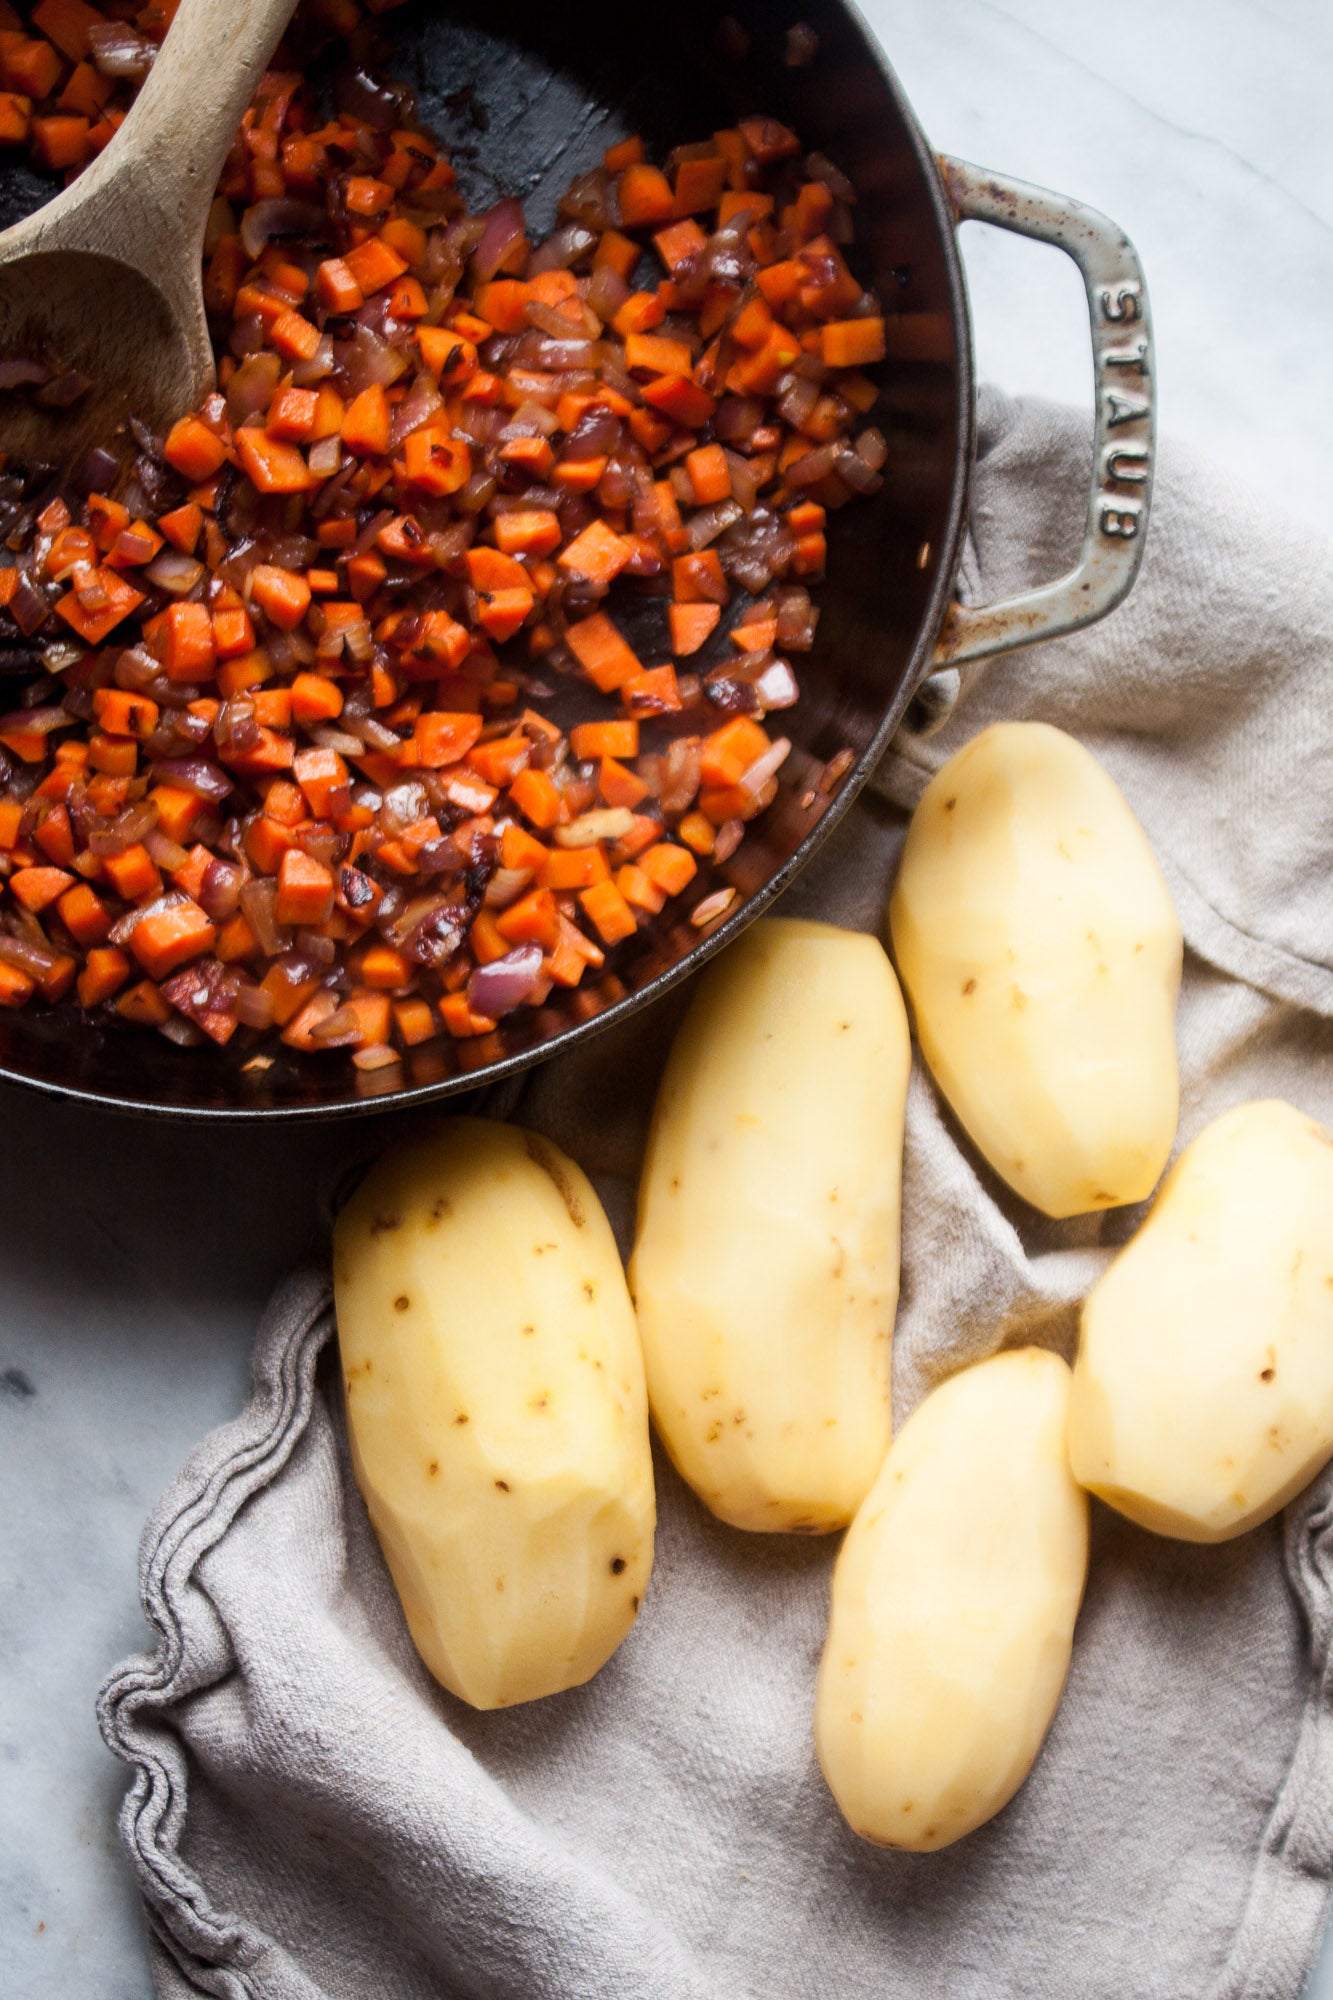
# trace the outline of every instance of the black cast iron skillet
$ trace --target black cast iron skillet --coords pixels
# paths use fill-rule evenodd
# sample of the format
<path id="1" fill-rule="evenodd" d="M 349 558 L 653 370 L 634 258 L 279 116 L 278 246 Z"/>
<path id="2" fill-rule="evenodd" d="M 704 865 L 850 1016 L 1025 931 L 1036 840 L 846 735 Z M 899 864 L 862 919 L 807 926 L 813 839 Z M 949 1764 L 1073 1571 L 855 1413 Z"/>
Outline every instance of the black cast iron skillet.
<path id="1" fill-rule="evenodd" d="M 841 0 L 787 0 L 781 8 L 740 0 L 729 16 L 697 0 L 582 0 L 569 7 L 419 2 L 387 17 L 383 73 L 412 85 L 425 121 L 448 144 L 473 208 L 516 193 L 538 229 L 550 227 L 559 193 L 618 137 L 641 131 L 656 157 L 755 111 L 775 115 L 839 165 L 858 189 L 856 269 L 887 303 L 889 344 L 876 420 L 892 444 L 882 492 L 833 516 L 816 651 L 800 659 L 802 701 L 781 720 L 793 743 L 779 795 L 730 860 L 616 952 L 599 980 L 508 1018 L 488 1037 L 456 1044 L 447 1035 L 407 1053 L 401 1066 L 361 1076 L 342 1056 L 301 1057 L 278 1046 L 272 1067 L 246 1070 L 247 1051 L 179 1048 L 140 1030 L 92 1027 L 70 1006 L 0 1015 L 0 1077 L 50 1093 L 121 1110 L 203 1119 L 322 1118 L 403 1106 L 491 1082 L 589 1035 L 649 1001 L 725 943 L 779 894 L 845 810 L 919 691 L 926 705 L 948 706 L 957 663 L 1072 629 L 1110 610 L 1131 586 L 1142 548 L 1151 488 L 1152 407 L 1147 299 L 1134 250 L 1113 223 L 1080 205 L 934 155 L 861 17 Z M 973 446 L 974 390 L 967 303 L 954 232 L 971 217 L 1060 244 L 1085 274 L 1092 325 L 1098 411 L 1083 557 L 1071 575 L 1006 605 L 963 611 L 951 601 L 966 516 Z M 52 191 L 24 169 L 9 169 L 0 188 L 0 221 L 12 221 Z M 801 67 L 785 61 L 786 31 L 799 19 L 815 31 L 817 54 Z M 700 928 L 688 913 L 720 888 L 735 892 L 725 912 Z M 846 767 L 830 786 L 826 768 L 837 759 Z"/>

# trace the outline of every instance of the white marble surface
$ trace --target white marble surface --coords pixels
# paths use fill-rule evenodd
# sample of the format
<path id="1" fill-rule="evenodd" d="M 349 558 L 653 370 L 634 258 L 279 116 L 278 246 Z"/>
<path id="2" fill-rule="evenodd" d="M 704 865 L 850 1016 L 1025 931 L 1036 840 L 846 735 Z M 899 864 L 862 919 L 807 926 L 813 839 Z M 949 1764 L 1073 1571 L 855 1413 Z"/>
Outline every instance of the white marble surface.
<path id="1" fill-rule="evenodd" d="M 144 1513 L 198 1436 L 238 1406 L 253 1323 L 269 1283 L 307 1237 L 316 1182 L 359 1141 L 350 1132 L 212 1136 L 88 1116 L 0 1090 L 0 1660 L 0 1989 L 8 2000 L 147 2000 L 148 1982 L 137 1907 L 115 1845 L 113 1819 L 123 1780 L 96 1737 L 91 1699 L 105 1668 L 145 1638 L 134 1589 L 134 1555 Z M 1332 6 L 1324 0 L 1161 0 L 1137 10 L 1064 0 L 869 0 L 867 10 L 937 146 L 1096 202 L 1123 223 L 1144 256 L 1155 306 L 1163 424 L 1228 461 L 1276 502 L 1333 531 L 1333 405 L 1326 362 L 1333 314 Z M 1078 283 L 1058 255 L 971 227 L 965 234 L 982 371 L 1009 388 L 1086 399 L 1090 374 Z M 1327 1951 L 1308 2000 L 1333 2000 L 1333 1951 Z"/>

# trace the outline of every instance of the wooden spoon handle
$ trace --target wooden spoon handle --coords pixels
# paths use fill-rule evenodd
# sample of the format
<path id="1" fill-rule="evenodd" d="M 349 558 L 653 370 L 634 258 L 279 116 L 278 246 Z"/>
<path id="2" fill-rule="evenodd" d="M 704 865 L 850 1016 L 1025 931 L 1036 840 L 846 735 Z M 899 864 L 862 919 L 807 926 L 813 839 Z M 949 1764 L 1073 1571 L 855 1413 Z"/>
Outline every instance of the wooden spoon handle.
<path id="1" fill-rule="evenodd" d="M 201 229 L 224 161 L 245 110 L 294 9 L 295 0 L 183 0 L 169 32 L 113 146 L 104 155 L 110 174 L 150 172 L 164 203 L 190 217 Z"/>
<path id="2" fill-rule="evenodd" d="M 171 300 L 182 290 L 186 267 L 194 267 L 218 176 L 245 110 L 294 9 L 295 0 L 183 0 L 145 82 L 115 139 L 74 183 L 21 228 L 44 247 L 66 246 L 107 252 L 144 270 Z M 189 274 L 197 290 L 197 270 Z"/>

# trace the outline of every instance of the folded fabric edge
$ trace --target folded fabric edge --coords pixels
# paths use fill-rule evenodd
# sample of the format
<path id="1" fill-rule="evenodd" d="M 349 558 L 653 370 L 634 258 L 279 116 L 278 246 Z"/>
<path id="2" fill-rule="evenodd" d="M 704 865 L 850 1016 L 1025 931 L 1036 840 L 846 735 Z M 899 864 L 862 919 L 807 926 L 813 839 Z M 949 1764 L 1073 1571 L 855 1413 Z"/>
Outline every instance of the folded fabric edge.
<path id="1" fill-rule="evenodd" d="M 140 1711 L 157 1709 L 175 1696 L 185 1657 L 176 1601 L 202 1554 L 222 1538 L 246 1500 L 278 1474 L 307 1425 L 314 1391 L 315 1364 L 329 1332 L 330 1287 L 326 1272 L 304 1268 L 282 1283 L 270 1305 L 254 1356 L 251 1395 L 240 1415 L 205 1438 L 150 1515 L 140 1547 L 140 1590 L 145 1613 L 160 1636 L 153 1653 L 133 1656 L 112 1672 L 97 1695 L 96 1714 L 105 1744 L 134 1774 L 118 1820 L 155 1932 L 180 1965 L 198 1975 L 207 1964 L 243 1959 L 246 1948 L 236 1921 L 215 1909 L 201 1881 L 180 1859 L 176 1843 L 185 1810 L 183 1758 L 173 1771 L 157 1730 L 139 1724 Z"/>
<path id="2" fill-rule="evenodd" d="M 1333 1896 L 1333 1473 L 1325 1472 L 1315 1490 L 1288 1508 L 1284 1521 L 1284 1553 L 1288 1579 L 1307 1622 L 1310 1681 L 1293 1755 L 1267 1823 L 1246 1904 L 1212 2000 L 1284 2000 L 1301 1989 L 1318 1954 Z"/>

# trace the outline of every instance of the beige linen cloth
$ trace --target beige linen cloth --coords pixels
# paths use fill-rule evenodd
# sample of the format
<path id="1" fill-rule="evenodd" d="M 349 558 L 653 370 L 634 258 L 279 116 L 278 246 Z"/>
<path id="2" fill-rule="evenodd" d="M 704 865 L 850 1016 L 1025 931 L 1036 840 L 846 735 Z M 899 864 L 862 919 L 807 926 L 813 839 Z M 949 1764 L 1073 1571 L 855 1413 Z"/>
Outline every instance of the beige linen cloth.
<path id="1" fill-rule="evenodd" d="M 121 1825 L 148 1912 L 159 1993 L 259 2000 L 1078 2000 L 1293 2000 L 1318 1941 L 1333 1863 L 1333 1479 L 1324 1476 L 1281 1520 L 1217 1549 L 1161 1541 L 1097 1507 L 1090 1580 L 1064 1704 L 1030 1781 L 996 1821 L 949 1850 L 924 1858 L 871 1850 L 845 1829 L 819 1777 L 809 1725 L 835 1542 L 743 1535 L 712 1520 L 658 1455 L 660 1525 L 655 1575 L 636 1630 L 587 1688 L 499 1714 L 476 1714 L 437 1688 L 416 1660 L 347 1465 L 324 1272 L 312 1269 L 279 1291 L 259 1336 L 251 1404 L 200 1447 L 148 1524 L 140 1579 L 158 1650 L 114 1673 L 100 1699 L 105 1739 L 134 1769 Z M 947 726 L 929 738 L 908 733 L 783 907 L 877 930 L 906 812 L 941 759 L 994 717 L 1039 717 L 1076 732 L 1104 760 L 1143 822 L 1177 896 L 1189 947 L 1180 1016 L 1183 1141 L 1229 1104 L 1276 1093 L 1333 1124 L 1333 569 L 1328 548 L 1236 490 L 1217 469 L 1167 448 L 1144 576 L 1126 608 L 1086 634 L 999 661 L 972 676 Z M 1034 1340 L 1072 1351 L 1078 1299 L 1140 1218 L 1132 1211 L 1052 1224 L 1013 1200 L 980 1163 L 917 1069 L 907 1126 L 903 1284 L 893 1371 L 899 1420 L 938 1378 L 1003 1344 Z M 1055 573 L 1082 508 L 1087 426 L 1071 412 L 986 398 L 967 584 L 976 599 Z M 499 1108 L 544 1128 L 591 1170 L 624 1242 L 644 1121 L 677 1000 L 534 1075 Z"/>

